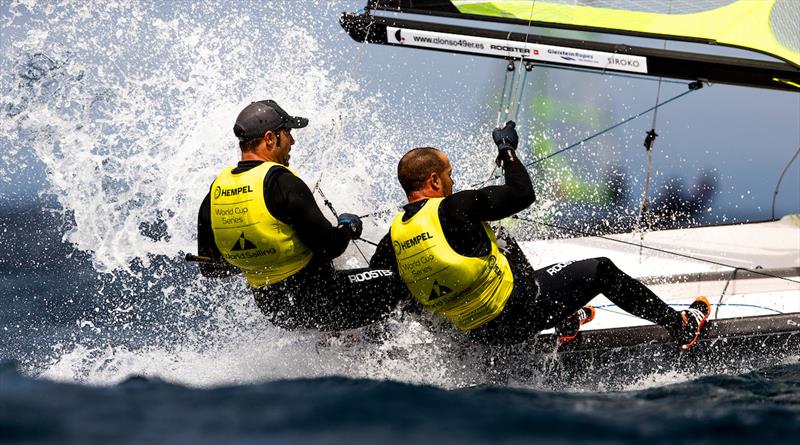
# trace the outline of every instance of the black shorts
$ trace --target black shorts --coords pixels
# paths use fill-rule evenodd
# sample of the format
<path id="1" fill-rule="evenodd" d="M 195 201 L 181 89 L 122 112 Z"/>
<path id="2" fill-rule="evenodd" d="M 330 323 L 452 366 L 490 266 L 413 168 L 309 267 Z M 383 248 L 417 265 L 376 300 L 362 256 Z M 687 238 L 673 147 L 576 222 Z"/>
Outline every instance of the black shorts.
<path id="1" fill-rule="evenodd" d="M 286 329 L 305 329 L 338 330 L 351 329 L 379 321 L 389 313 L 408 292 L 400 280 L 389 270 L 367 268 L 344 270 L 334 270 L 331 264 L 308 267 L 289 278 L 278 283 L 253 290 L 257 305 L 273 324 Z"/>

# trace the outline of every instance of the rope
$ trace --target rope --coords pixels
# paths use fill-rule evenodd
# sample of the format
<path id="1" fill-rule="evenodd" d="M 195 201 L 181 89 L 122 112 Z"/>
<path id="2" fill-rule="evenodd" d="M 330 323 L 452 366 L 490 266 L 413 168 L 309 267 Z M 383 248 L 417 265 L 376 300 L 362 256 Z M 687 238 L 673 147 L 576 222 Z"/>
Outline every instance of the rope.
<path id="1" fill-rule="evenodd" d="M 330 210 L 338 221 L 338 213 L 335 209 L 332 204 L 327 198 L 320 187 L 318 182 L 315 187 L 315 191 L 318 191 L 320 195 L 323 199 L 324 203 Z M 357 244 L 354 241 L 353 245 L 357 250 L 367 264 L 368 266 L 369 262 L 365 255 Z M 354 240 L 360 240 L 367 241 L 360 238 L 355 238 Z"/>
<path id="2" fill-rule="evenodd" d="M 508 94 L 510 98 L 512 92 L 513 86 L 513 77 L 515 74 L 515 70 L 513 62 L 509 62 L 506 67 L 506 71 L 505 73 L 502 94 L 498 110 L 496 127 L 499 127 L 501 118 L 506 101 L 507 88 L 509 85 L 509 79 L 511 76 L 512 80 L 510 84 L 512 88 L 508 88 Z"/>
<path id="3" fill-rule="evenodd" d="M 377 245 L 379 244 L 372 241 L 368 240 L 364 238 L 358 238 L 358 240 L 365 242 L 375 247 L 379 246 Z M 363 257 L 363 254 L 362 255 Z M 365 259 L 366 261 L 366 258 Z"/>
<path id="4" fill-rule="evenodd" d="M 800 285 L 800 281 L 794 280 L 753 269 L 744 268 L 723 263 L 676 252 L 644 245 L 643 248 L 671 255 L 711 264 L 728 268 L 741 270 L 755 274 L 786 281 Z M 545 226 L 589 237 L 594 237 L 622 244 L 638 247 L 640 246 L 636 243 L 620 240 L 600 235 L 595 235 L 579 229 L 568 228 L 531 219 L 516 215 L 515 214 L 512 218 L 531 223 Z"/>
<path id="5" fill-rule="evenodd" d="M 304 167 L 308 161 L 312 159 L 317 159 L 316 156 L 317 153 L 324 144 L 316 144 L 308 154 L 304 156 L 304 159 L 297 164 L 294 168 L 298 171 Z M 340 112 L 338 117 L 331 122 L 329 132 L 328 130 L 327 137 L 323 140 L 329 141 L 334 140 L 333 136 L 337 128 L 341 128 L 342 116 Z M 323 158 L 326 153 L 323 153 Z M 320 173 L 320 179 L 322 174 Z M 318 180 L 317 184 L 320 182 Z"/>
<path id="6" fill-rule="evenodd" d="M 504 79 L 504 82 L 501 99 L 499 104 L 495 127 L 499 127 L 503 113 L 504 107 L 506 103 L 506 91 L 509 84 L 509 77 L 512 78 L 511 82 L 512 88 L 508 88 L 508 96 L 511 97 L 513 86 L 513 76 L 515 75 L 515 70 L 513 62 L 509 62 L 506 66 L 506 71 Z M 493 164 L 493 169 L 487 179 L 483 181 L 482 186 L 493 178 L 497 169 L 497 166 Z"/>
<path id="7" fill-rule="evenodd" d="M 658 82 L 662 80 L 647 76 L 631 74 L 625 74 L 612 71 L 604 71 L 601 73 L 605 76 L 624 78 L 654 82 Z M 552 69 L 570 71 L 593 74 L 596 75 L 598 74 L 596 70 L 588 69 L 584 68 L 536 63 L 533 65 L 546 67 Z M 663 79 L 663 83 L 676 84 L 684 85 L 686 81 L 680 80 Z"/>
<path id="8" fill-rule="evenodd" d="M 363 219 L 382 215 L 383 214 L 389 214 L 393 213 L 397 211 L 397 209 L 385 209 L 381 210 L 378 210 L 364 215 L 360 215 L 359 218 Z"/>
<path id="9" fill-rule="evenodd" d="M 645 115 L 651 111 L 685 96 L 701 88 L 702 84 L 699 81 L 688 84 L 689 88 L 690 89 L 643 111 L 637 114 L 624 119 L 621 121 L 607 128 L 602 130 L 566 147 L 541 158 L 526 164 L 526 167 L 530 167 L 562 153 L 566 151 L 570 150 L 618 127 Z"/>
<path id="10" fill-rule="evenodd" d="M 641 224 L 644 213 L 649 206 L 649 201 L 648 197 L 652 174 L 652 150 L 648 149 L 646 152 L 647 163 L 646 172 L 645 188 L 640 202 L 640 206 L 635 226 L 637 231 L 639 232 L 640 240 L 639 260 L 641 263 L 643 252 L 641 245 L 643 244 L 644 234 Z M 654 130 L 651 130 L 652 134 L 655 134 Z"/>
<path id="11" fill-rule="evenodd" d="M 717 308 L 715 312 L 715 318 L 718 318 L 719 314 L 719 307 L 723 304 L 723 300 L 731 282 L 735 280 L 740 268 L 735 268 L 731 277 L 731 278 L 727 280 L 725 285 L 721 293 L 717 304 Z"/>
<path id="12" fill-rule="evenodd" d="M 515 76 L 517 80 L 511 95 L 509 96 L 510 101 L 504 121 L 508 121 L 511 115 L 515 113 L 515 109 L 519 109 L 519 102 L 518 98 L 521 94 L 522 85 L 523 77 L 526 77 L 527 71 L 523 72 L 523 56 L 520 56 L 517 69 L 515 69 L 515 72 L 519 71 L 522 74 Z M 497 128 L 498 127 L 505 122 L 498 122 Z"/>
<path id="13" fill-rule="evenodd" d="M 646 133 L 644 144 L 646 151 L 647 164 L 646 171 L 645 185 L 640 204 L 636 222 L 636 229 L 639 233 L 640 244 L 639 255 L 639 260 L 641 264 L 643 254 L 644 232 L 641 225 L 644 214 L 648 209 L 649 205 L 649 192 L 651 183 L 652 173 L 653 146 L 658 135 L 656 132 L 657 117 L 659 109 L 657 106 L 654 110 L 651 125 L 651 130 Z M 662 84 L 662 77 L 659 78 L 655 100 L 656 106 L 660 99 L 661 88 Z M 667 42 L 665 39 L 662 47 L 666 50 Z M 671 2 L 669 8 L 671 12 Z"/>
<path id="14" fill-rule="evenodd" d="M 526 63 L 524 72 L 517 82 L 516 87 L 513 86 L 517 71 L 522 70 L 524 59 L 524 54 L 519 55 L 519 67 L 515 70 L 512 57 L 506 68 L 506 73 L 500 105 L 498 111 L 495 128 L 499 128 L 503 121 L 508 121 L 513 110 L 514 121 L 517 121 L 528 73 L 533 67 L 533 63 Z M 532 21 L 533 11 L 535 7 L 535 0 L 532 0 L 532 3 L 524 41 L 523 45 L 527 45 L 529 37 Z M 486 180 L 481 183 L 471 185 L 482 187 L 494 178 L 498 178 L 495 174 L 499 166 L 493 163 L 493 168 Z M 509 102 L 505 115 L 505 119 L 501 119 L 506 101 L 506 87 L 508 82 L 509 74 L 511 72 L 511 87 L 508 92 Z M 507 40 L 511 37 L 511 32 L 508 32 Z"/>
<path id="15" fill-rule="evenodd" d="M 758 305 L 738 303 L 711 303 L 712 305 L 717 306 L 714 318 L 718 318 L 719 308 L 723 306 L 730 307 L 743 307 L 759 309 L 775 313 L 776 314 L 782 314 L 784 313 L 773 308 Z M 614 304 L 606 304 L 594 306 L 597 309 L 606 311 L 614 314 L 627 316 L 633 318 L 640 318 L 623 311 L 615 311 L 610 309 L 618 306 Z M 690 306 L 690 304 L 667 303 L 671 306 L 678 307 Z"/>
<path id="16" fill-rule="evenodd" d="M 643 111 L 637 114 L 624 119 L 617 123 L 568 146 L 543 157 L 526 164 L 525 167 L 529 168 L 548 159 L 579 146 L 599 136 L 627 123 L 645 115 L 656 108 L 663 106 L 693 92 L 702 88 L 702 83 L 699 81 L 688 84 L 689 90 L 679 94 L 673 97 Z M 471 187 L 481 186 L 491 180 L 501 178 L 498 176 L 494 176 L 489 178 L 481 183 L 472 184 Z"/>
<path id="17" fill-rule="evenodd" d="M 516 87 L 517 94 L 512 97 L 512 102 L 508 113 L 506 121 L 511 114 L 511 111 L 514 110 L 515 121 L 516 121 L 519 111 L 528 71 L 533 67 L 529 64 L 525 66 L 525 70 L 519 78 Z M 525 38 L 523 45 L 527 47 L 532 21 L 533 12 L 535 8 L 535 0 L 531 0 L 532 3 L 529 15 L 528 23 L 526 29 Z M 524 54 L 520 54 L 518 65 L 519 70 L 523 70 Z M 501 126 L 499 121 L 497 127 Z"/>
<path id="18" fill-rule="evenodd" d="M 785 167 L 776 185 L 773 195 L 772 205 L 771 216 L 774 221 L 775 218 L 775 206 L 779 188 L 784 176 L 788 170 L 790 166 L 794 161 L 800 154 L 800 146 L 798 149 L 790 160 Z"/>
<path id="19" fill-rule="evenodd" d="M 525 86 L 527 85 L 527 77 L 528 73 L 533 69 L 533 65 L 529 63 L 525 63 L 525 70 L 522 76 L 521 86 L 518 93 L 516 104 L 516 109 L 514 113 L 514 121 L 517 122 L 520 109 L 521 109 L 521 104 L 524 93 Z"/>

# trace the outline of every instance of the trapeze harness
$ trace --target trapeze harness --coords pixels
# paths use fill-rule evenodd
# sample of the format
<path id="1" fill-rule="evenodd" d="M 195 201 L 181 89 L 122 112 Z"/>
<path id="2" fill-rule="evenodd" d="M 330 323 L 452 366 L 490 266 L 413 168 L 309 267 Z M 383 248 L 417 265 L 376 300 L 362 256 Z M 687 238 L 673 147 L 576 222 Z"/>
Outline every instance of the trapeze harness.
<path id="1" fill-rule="evenodd" d="M 264 177 L 272 166 L 287 167 L 273 162 L 266 162 L 247 171 L 237 174 L 231 173 L 234 167 L 226 167 L 213 183 L 211 190 L 211 223 L 215 242 L 224 259 L 242 270 L 250 285 L 257 288 L 284 280 L 301 270 L 311 261 L 312 253 L 301 241 L 292 227 L 276 219 L 267 208 L 264 196 Z"/>
<path id="2" fill-rule="evenodd" d="M 486 224 L 482 224 L 491 244 L 490 254 L 479 257 L 466 257 L 455 252 L 446 241 L 438 214 L 438 209 L 443 198 L 430 199 L 416 214 L 404 222 L 403 213 L 397 214 L 391 226 L 390 233 L 400 276 L 416 299 L 429 310 L 447 318 L 463 331 L 468 331 L 478 327 L 497 317 L 503 310 L 513 288 L 513 278 L 508 261 L 499 251 L 494 233 Z"/>

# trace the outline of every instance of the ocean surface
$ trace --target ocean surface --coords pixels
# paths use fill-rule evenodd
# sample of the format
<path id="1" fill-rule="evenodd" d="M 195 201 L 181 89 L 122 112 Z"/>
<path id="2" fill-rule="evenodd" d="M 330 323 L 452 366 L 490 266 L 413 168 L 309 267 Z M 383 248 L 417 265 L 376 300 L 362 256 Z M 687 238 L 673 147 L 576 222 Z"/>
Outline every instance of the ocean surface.
<path id="1" fill-rule="evenodd" d="M 205 280 L 183 256 L 196 250 L 196 211 L 217 172 L 239 159 L 231 129 L 233 116 L 248 102 L 272 97 L 291 113 L 312 118 L 309 127 L 293 133 L 292 168 L 310 184 L 317 184 L 339 211 L 360 214 L 385 211 L 364 221 L 364 238 L 376 241 L 387 231 L 389 214 L 404 197 L 394 178 L 397 159 L 410 147 L 435 145 L 451 155 L 457 190 L 491 177 L 496 152 L 489 135 L 496 122 L 506 70 L 504 61 L 356 44 L 338 26 L 339 13 L 363 8 L 364 0 L 234 0 L 194 2 L 96 2 L 29 0 L 0 2 L 0 444 L 173 443 L 177 444 L 318 443 L 800 443 L 800 351 L 743 350 L 704 364 L 671 351 L 643 352 L 618 361 L 566 362 L 547 349 L 477 350 L 433 321 L 396 314 L 379 327 L 338 335 L 277 330 L 258 312 L 244 280 Z M 653 224 L 701 224 L 770 219 L 775 182 L 800 143 L 797 95 L 717 85 L 686 97 L 659 111 L 651 190 Z M 654 124 L 648 115 L 531 170 L 539 200 L 525 216 L 589 230 L 625 231 L 635 222 L 645 183 L 644 135 Z M 529 161 L 568 145 L 653 105 L 657 83 L 536 68 L 530 75 L 519 118 L 520 158 Z M 800 212 L 800 163 L 789 167 L 775 204 L 776 216 Z M 340 268 L 364 266 L 362 255 L 351 247 L 335 264 Z M 511 223 L 508 228 L 520 238 L 539 238 L 541 229 Z M 685 90 L 685 84 L 663 83 L 662 100 Z"/>
<path id="2" fill-rule="evenodd" d="M 97 387 L 45 381 L 20 375 L 11 364 L 0 365 L 0 435 L 5 443 L 176 443 L 188 444 L 247 443 L 392 443 L 541 443 L 564 444 L 576 443 L 737 444 L 794 444 L 800 431 L 800 365 L 794 364 L 769 368 L 745 374 L 711 376 L 649 389 L 617 392 L 558 392 L 491 386 L 449 390 L 427 385 L 415 385 L 394 381 L 334 377 L 293 379 L 202 389 L 168 383 L 161 380 L 133 377 L 111 387 Z"/>
<path id="3" fill-rule="evenodd" d="M 308 333 L 285 333 L 262 321 L 242 286 L 235 305 L 224 288 L 204 288 L 219 299 L 188 292 L 183 296 L 165 289 L 200 281 L 193 267 L 174 260 L 154 258 L 145 269 L 169 269 L 169 280 L 143 282 L 129 274 L 97 274 L 90 257 L 59 241 L 61 229 L 70 225 L 70 216 L 44 209 L 46 205 L 4 208 L 0 222 L 4 240 L 17 240 L 19 248 L 0 251 L 0 293 L 4 303 L 0 316 L 0 438 L 3 443 L 211 443 L 700 443 L 795 443 L 800 430 L 800 366 L 797 355 L 733 366 L 729 372 L 681 366 L 645 370 L 652 357 L 645 354 L 627 358 L 632 365 L 620 369 L 587 363 L 579 364 L 588 378 L 577 379 L 554 358 L 535 365 L 525 373 L 516 372 L 529 365 L 524 350 L 498 375 L 499 364 L 486 364 L 491 358 L 472 356 L 417 324 L 398 321 L 380 341 L 351 341 Z M 667 364 L 681 360 L 676 351 Z"/>

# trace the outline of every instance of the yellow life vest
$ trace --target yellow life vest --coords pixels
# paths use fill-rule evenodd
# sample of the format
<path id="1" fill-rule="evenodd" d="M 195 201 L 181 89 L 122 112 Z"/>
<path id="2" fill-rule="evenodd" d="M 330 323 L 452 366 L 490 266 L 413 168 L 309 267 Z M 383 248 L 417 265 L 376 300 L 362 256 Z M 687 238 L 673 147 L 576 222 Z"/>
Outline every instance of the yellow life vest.
<path id="1" fill-rule="evenodd" d="M 292 227 L 276 219 L 268 210 L 264 198 L 264 178 L 271 167 L 282 165 L 272 162 L 266 162 L 245 172 L 237 174 L 232 173 L 233 167 L 227 167 L 217 178 L 211 186 L 211 221 L 215 242 L 224 259 L 241 269 L 250 284 L 256 288 L 281 281 L 298 272 L 310 262 L 313 254 L 301 241 Z"/>
<path id="2" fill-rule="evenodd" d="M 483 226 L 491 243 L 490 254 L 480 257 L 466 257 L 455 252 L 446 241 L 438 215 L 439 206 L 443 198 L 428 199 L 419 212 L 404 222 L 402 213 L 398 214 L 393 221 L 390 231 L 400 276 L 416 299 L 428 309 L 449 319 L 461 330 L 468 331 L 487 323 L 501 313 L 513 288 L 513 278 L 508 261 L 498 248 L 495 235 L 485 222 Z"/>

